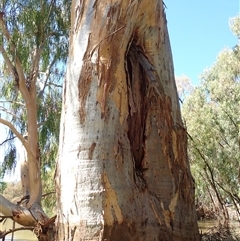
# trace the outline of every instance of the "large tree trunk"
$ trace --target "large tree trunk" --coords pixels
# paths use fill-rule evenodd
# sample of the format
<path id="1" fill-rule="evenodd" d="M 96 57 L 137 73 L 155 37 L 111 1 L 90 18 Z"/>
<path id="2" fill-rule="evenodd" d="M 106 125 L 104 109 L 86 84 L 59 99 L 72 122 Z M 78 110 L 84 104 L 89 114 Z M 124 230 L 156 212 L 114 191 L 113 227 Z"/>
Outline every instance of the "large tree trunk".
<path id="1" fill-rule="evenodd" d="M 57 240 L 171 240 L 199 240 L 194 203 L 194 187 L 187 156 L 187 144 L 186 131 L 182 125 L 173 71 L 173 63 L 162 0 L 145 1 L 90 0 L 88 1 L 72 1 L 72 20 L 68 66 L 64 90 L 59 153 L 56 173 L 58 218 L 57 223 Z"/>

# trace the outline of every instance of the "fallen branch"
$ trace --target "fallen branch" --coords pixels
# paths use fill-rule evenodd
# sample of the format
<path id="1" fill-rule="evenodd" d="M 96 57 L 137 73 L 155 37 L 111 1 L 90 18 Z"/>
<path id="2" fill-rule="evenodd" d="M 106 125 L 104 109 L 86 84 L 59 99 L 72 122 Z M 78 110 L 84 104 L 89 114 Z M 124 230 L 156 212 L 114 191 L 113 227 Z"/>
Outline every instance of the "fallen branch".
<path id="1" fill-rule="evenodd" d="M 8 234 L 13 233 L 17 231 L 29 230 L 34 232 L 33 233 L 38 237 L 39 237 L 43 234 L 47 232 L 47 230 L 51 229 L 53 228 L 52 224 L 53 225 L 55 221 L 57 216 L 56 215 L 51 218 L 45 221 L 44 222 L 40 221 L 35 225 L 37 226 L 32 226 L 16 228 L 10 229 L 6 231 L 1 231 L 0 229 L 0 239 L 5 240 L 5 238 Z M 12 220 L 12 216 L 0 216 L 0 218 L 6 219 L 7 218 L 11 218 Z"/>
<path id="2" fill-rule="evenodd" d="M 15 221 L 21 225 L 30 227 L 35 225 L 36 223 L 36 222 L 30 211 L 25 207 L 22 207 L 18 205 L 11 202 L 2 195 L 0 193 L 0 213 L 1 213 L 5 216 L 1 216 L 2 218 L 5 217 L 11 218 Z"/>

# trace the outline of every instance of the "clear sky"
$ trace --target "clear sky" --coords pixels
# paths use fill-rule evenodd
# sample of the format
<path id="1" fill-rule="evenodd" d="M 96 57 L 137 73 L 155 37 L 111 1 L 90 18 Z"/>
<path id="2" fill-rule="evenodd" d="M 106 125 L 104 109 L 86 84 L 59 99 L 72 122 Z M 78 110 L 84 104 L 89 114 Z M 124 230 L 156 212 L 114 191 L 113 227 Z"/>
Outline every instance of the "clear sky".
<path id="1" fill-rule="evenodd" d="M 166 12 L 173 57 L 174 60 L 175 74 L 177 76 L 184 74 L 188 76 L 195 85 L 200 82 L 198 76 L 204 72 L 202 71 L 214 63 L 219 52 L 225 47 L 233 47 L 238 43 L 238 39 L 231 33 L 229 26 L 229 18 L 232 17 L 237 16 L 239 13 L 240 0 L 179 0 L 164 0 L 167 7 Z"/>

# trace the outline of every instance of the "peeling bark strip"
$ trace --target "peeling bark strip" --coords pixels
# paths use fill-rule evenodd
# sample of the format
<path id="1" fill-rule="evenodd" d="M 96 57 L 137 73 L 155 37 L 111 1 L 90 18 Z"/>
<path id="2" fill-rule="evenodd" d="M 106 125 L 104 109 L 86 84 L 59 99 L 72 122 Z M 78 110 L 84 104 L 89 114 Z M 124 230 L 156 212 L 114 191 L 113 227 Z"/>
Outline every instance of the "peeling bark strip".
<path id="1" fill-rule="evenodd" d="M 64 94 L 59 151 L 56 176 L 58 216 L 57 225 L 58 231 L 57 240 L 69 240 L 150 241 L 154 240 L 175 241 L 199 241 L 194 204 L 194 189 L 187 156 L 186 131 L 182 128 L 180 110 L 174 79 L 173 66 L 163 2 L 159 0 L 144 1 L 136 0 L 86 0 L 84 1 L 74 1 L 72 7 L 72 29 L 70 41 L 70 50 Z M 80 17 L 76 17 L 77 4 L 81 5 Z"/>

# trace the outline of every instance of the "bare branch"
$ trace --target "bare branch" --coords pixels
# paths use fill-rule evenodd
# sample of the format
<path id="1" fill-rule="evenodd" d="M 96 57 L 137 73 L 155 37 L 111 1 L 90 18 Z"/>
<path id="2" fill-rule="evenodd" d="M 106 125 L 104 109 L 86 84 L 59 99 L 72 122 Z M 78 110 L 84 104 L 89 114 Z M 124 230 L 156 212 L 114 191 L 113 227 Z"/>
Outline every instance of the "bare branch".
<path id="1" fill-rule="evenodd" d="M 42 195 L 42 197 L 45 197 L 49 195 L 55 194 L 55 192 L 53 191 Z"/>
<path id="2" fill-rule="evenodd" d="M 11 101 L 5 100 L 6 101 L 0 100 L 0 103 L 11 103 L 20 105 L 24 107 L 25 107 L 25 104 L 20 102 L 15 101 Z"/>
<path id="3" fill-rule="evenodd" d="M 62 88 L 64 87 L 61 85 L 56 84 L 51 82 L 50 81 L 48 85 L 51 86 L 51 85 L 55 87 Z"/>
<path id="4" fill-rule="evenodd" d="M 236 132 L 239 133 L 239 129 L 238 125 L 233 119 L 230 115 L 225 109 L 221 108 L 224 112 L 229 118 L 232 123 L 235 127 L 236 128 Z"/>
<path id="5" fill-rule="evenodd" d="M 55 57 L 52 61 L 50 65 L 48 67 L 46 73 L 46 77 L 44 83 L 43 89 L 39 92 L 38 97 L 38 98 L 42 98 L 44 92 L 47 85 L 48 80 L 51 72 L 50 71 L 55 62 L 56 62 L 57 58 Z"/>
<path id="6" fill-rule="evenodd" d="M 45 26 L 47 26 L 50 16 L 51 12 L 52 12 L 53 6 L 55 1 L 53 0 L 52 0 L 50 5 L 50 9 L 49 10 L 48 15 L 45 22 Z"/>
<path id="7" fill-rule="evenodd" d="M 5 238 L 8 234 L 13 233 L 17 231 L 29 230 L 31 231 L 35 230 L 34 229 L 33 225 L 32 227 L 22 227 L 18 228 L 10 229 L 7 231 L 2 231 L 4 232 L 0 231 L 0 239 L 5 239 Z"/>
<path id="8" fill-rule="evenodd" d="M 0 215 L 0 223 L 6 219 L 8 219 L 6 218 L 12 219 L 12 216 L 10 216 Z"/>
<path id="9" fill-rule="evenodd" d="M 24 138 L 17 130 L 10 122 L 1 118 L 0 119 L 0 123 L 1 123 L 9 127 L 12 131 L 19 139 L 22 143 L 26 150 L 29 154 L 33 154 L 32 153 L 29 146 L 27 141 Z"/>
<path id="10" fill-rule="evenodd" d="M 1 146 L 7 142 L 16 138 L 16 136 L 14 136 L 5 140 L 1 143 L 0 142 L 0 146 Z"/>
<path id="11" fill-rule="evenodd" d="M 44 85 L 41 91 L 39 92 L 38 97 L 38 98 L 42 98 L 43 96 L 43 94 L 45 90 L 47 83 L 48 80 L 50 75 L 50 68 L 54 65 L 52 64 L 56 61 L 53 60 L 49 67 L 47 68 L 45 82 L 44 80 Z"/>
<path id="12" fill-rule="evenodd" d="M 38 128 L 45 124 L 46 122 L 47 121 L 43 121 L 37 124 L 37 128 Z"/>
<path id="13" fill-rule="evenodd" d="M 20 121 L 22 121 L 18 118 L 20 117 L 18 117 L 13 113 L 9 111 L 9 110 L 1 106 L 0 105 L 0 110 L 5 112 L 6 113 L 11 115 Z"/>
<path id="14" fill-rule="evenodd" d="M 55 221 L 57 216 L 56 215 L 54 216 L 43 223 L 38 222 L 37 225 L 38 226 L 32 226 L 16 228 L 10 229 L 7 231 L 0 231 L 0 239 L 2 239 L 4 240 L 7 235 L 11 233 L 13 233 L 17 231 L 28 230 L 32 231 L 38 236 L 39 236 L 40 232 L 38 231 L 43 232 L 41 231 L 52 225 Z M 9 218 L 10 217 L 4 216 L 1 217 L 5 218 Z"/>

